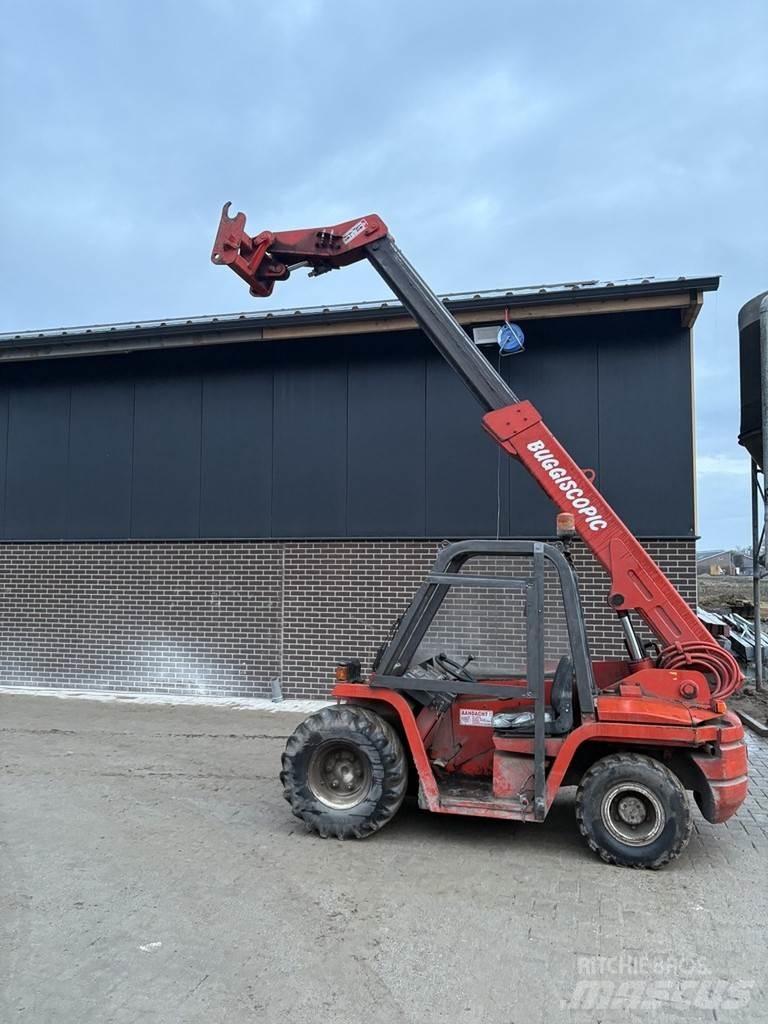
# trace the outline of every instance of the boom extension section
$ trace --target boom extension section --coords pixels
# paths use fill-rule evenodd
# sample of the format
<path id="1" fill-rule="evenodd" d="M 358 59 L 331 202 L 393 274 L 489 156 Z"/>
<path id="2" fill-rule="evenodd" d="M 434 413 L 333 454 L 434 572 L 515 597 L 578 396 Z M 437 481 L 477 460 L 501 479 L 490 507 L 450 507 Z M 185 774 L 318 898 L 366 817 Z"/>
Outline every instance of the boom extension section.
<path id="1" fill-rule="evenodd" d="M 245 231 L 245 214 L 229 218 L 229 202 L 224 206 L 212 254 L 214 264 L 228 265 L 247 282 L 254 296 L 270 296 L 276 281 L 287 279 L 294 268 L 307 267 L 314 276 L 367 258 L 484 408 L 483 426 L 503 449 L 520 461 L 561 512 L 573 514 L 576 531 L 611 578 L 609 603 L 620 617 L 632 661 L 641 662 L 645 657 L 630 622 L 629 613 L 634 611 L 662 643 L 658 666 L 671 670 L 687 668 L 706 673 L 715 703 L 732 693 L 741 682 L 741 671 L 730 653 L 718 645 L 660 569 L 598 491 L 587 471 L 579 467 L 542 421 L 542 417 L 530 402 L 520 400 L 477 348 L 440 299 L 431 290 L 400 251 L 381 218 L 374 214 L 329 227 L 275 233 L 266 231 L 252 238 Z"/>

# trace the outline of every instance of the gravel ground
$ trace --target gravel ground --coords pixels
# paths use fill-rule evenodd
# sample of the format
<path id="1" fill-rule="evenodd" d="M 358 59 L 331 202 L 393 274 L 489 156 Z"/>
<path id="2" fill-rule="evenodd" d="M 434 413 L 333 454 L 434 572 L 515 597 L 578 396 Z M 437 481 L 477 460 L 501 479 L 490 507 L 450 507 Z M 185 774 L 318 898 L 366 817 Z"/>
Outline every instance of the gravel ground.
<path id="1" fill-rule="evenodd" d="M 768 743 L 752 741 L 752 794 L 748 805 L 728 827 L 709 827 L 697 816 L 697 829 L 685 856 L 660 873 L 606 867 L 583 847 L 573 820 L 572 796 L 564 796 L 543 825 L 523 825 L 430 815 L 409 805 L 378 835 L 361 843 L 325 841 L 306 834 L 282 799 L 276 773 L 284 739 L 297 723 L 296 715 L 201 707 L 155 707 L 4 695 L 0 697 L 5 771 L 2 798 L 0 937 L 3 951 L 0 1021 L 39 1024 L 219 1024 L 225 1022 L 392 1024 L 421 1021 L 514 1024 L 561 1021 L 767 1021 L 765 927 L 768 897 Z"/>

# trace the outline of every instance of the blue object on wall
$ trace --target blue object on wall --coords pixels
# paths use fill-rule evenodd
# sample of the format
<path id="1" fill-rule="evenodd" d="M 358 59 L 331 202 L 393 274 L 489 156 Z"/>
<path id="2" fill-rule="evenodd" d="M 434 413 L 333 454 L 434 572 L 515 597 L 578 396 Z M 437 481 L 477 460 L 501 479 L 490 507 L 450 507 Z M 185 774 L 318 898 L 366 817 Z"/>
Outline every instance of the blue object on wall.
<path id="1" fill-rule="evenodd" d="M 497 339 L 501 355 L 510 355 L 522 353 L 524 350 L 524 343 L 525 337 L 522 328 L 517 324 L 507 321 L 499 328 Z"/>

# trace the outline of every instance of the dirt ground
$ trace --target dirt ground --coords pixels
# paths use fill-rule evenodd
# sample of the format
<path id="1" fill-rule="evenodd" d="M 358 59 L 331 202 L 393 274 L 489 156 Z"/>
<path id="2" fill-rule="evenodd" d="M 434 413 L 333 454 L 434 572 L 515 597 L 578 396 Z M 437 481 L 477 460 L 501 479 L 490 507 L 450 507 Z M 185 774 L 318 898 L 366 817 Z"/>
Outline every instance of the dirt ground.
<path id="1" fill-rule="evenodd" d="M 701 607 L 714 612 L 724 612 L 735 611 L 751 619 L 753 604 L 753 583 L 751 577 L 724 576 L 714 577 L 703 575 L 697 577 L 698 595 L 698 602 Z M 768 619 L 768 605 L 766 595 L 762 595 L 761 616 L 764 621 Z"/>
<path id="2" fill-rule="evenodd" d="M 319 1024 L 424 1023 L 542 1024 L 556 1022 L 767 1022 L 765 929 L 768 901 L 768 740 L 751 740 L 752 788 L 748 803 L 727 826 L 709 826 L 696 812 L 694 836 L 685 854 L 661 873 L 607 867 L 585 848 L 574 824 L 572 794 L 566 794 L 541 826 L 431 815 L 408 804 L 380 834 L 362 842 L 324 841 L 306 833 L 283 800 L 277 777 L 281 748 L 299 716 L 205 707 L 148 706 L 13 695 L 0 697 L 4 774 L 0 798 L 0 961 L 0 1021 L 24 1024 Z"/>

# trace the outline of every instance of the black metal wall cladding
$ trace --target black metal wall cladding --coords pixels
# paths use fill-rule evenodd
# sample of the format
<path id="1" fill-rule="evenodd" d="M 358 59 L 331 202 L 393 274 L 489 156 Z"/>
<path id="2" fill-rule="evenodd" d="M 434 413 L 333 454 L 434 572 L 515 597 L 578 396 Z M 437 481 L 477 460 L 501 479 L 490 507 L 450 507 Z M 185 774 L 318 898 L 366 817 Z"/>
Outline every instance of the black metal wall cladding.
<path id="1" fill-rule="evenodd" d="M 499 451 L 481 428 L 479 406 L 417 331 L 310 340 L 280 341 L 6 365 L 0 370 L 0 537 L 4 540 L 198 538 L 493 537 L 522 537 L 551 535 L 555 511 L 522 469 Z M 674 310 L 526 322 L 527 352 L 501 361 L 502 371 L 517 393 L 535 403 L 554 432 L 583 466 L 595 468 L 599 489 L 638 536 L 691 537 L 694 530 L 690 337 Z"/>

